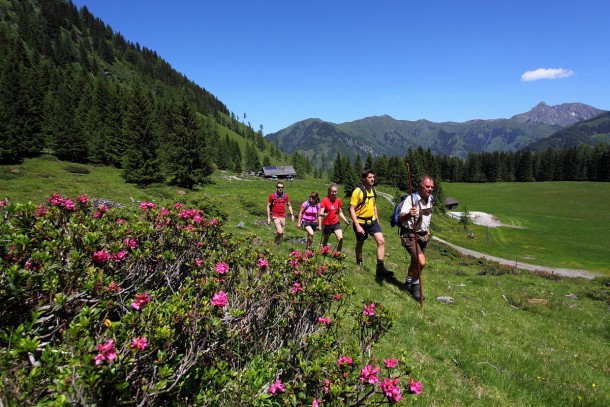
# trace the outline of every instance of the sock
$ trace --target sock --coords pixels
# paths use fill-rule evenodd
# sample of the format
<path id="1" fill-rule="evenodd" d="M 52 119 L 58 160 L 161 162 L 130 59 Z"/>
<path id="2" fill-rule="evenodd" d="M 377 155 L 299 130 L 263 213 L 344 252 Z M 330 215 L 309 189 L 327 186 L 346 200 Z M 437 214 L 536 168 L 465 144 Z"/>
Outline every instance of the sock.
<path id="1" fill-rule="evenodd" d="M 412 285 L 418 285 L 419 283 L 419 279 L 418 279 L 414 281 L 412 281 Z"/>
<path id="2" fill-rule="evenodd" d="M 411 276 L 407 276 L 406 281 L 407 283 L 411 283 L 412 282 L 412 278 Z"/>
<path id="3" fill-rule="evenodd" d="M 384 260 L 380 259 L 377 259 L 377 265 L 384 265 Z"/>

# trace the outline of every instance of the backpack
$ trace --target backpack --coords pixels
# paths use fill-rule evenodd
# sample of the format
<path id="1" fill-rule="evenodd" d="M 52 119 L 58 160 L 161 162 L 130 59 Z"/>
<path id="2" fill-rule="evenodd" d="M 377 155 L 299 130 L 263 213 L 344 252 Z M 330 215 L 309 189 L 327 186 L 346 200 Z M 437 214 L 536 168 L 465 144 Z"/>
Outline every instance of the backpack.
<path id="1" fill-rule="evenodd" d="M 362 191 L 363 195 L 363 199 L 355 208 L 356 211 L 363 206 L 364 206 L 369 198 L 365 186 L 361 184 L 357 187 Z M 372 188 L 373 192 L 373 198 L 376 203 L 376 192 L 375 188 Z"/>
<path id="2" fill-rule="evenodd" d="M 391 227 L 396 227 L 399 223 L 398 219 L 404 203 L 409 196 L 409 194 L 405 194 L 400 197 L 399 203 L 395 205 L 394 210 L 389 219 Z M 419 205 L 419 200 L 416 199 L 418 195 L 416 192 L 411 194 L 414 205 Z M 434 205 L 434 199 L 433 195 L 430 195 L 430 202 Z"/>
<path id="3" fill-rule="evenodd" d="M 286 193 L 283 193 L 281 197 L 279 196 L 278 195 L 276 191 L 274 191 L 273 194 L 273 198 L 271 202 L 269 204 L 269 208 L 272 209 L 274 204 L 277 199 L 280 199 L 285 201 L 286 197 Z"/>
<path id="4" fill-rule="evenodd" d="M 311 206 L 308 198 L 307 203 L 307 204 L 304 210 L 304 214 Z M 319 213 L 320 208 L 320 204 L 318 203 L 312 207 L 317 208 L 316 209 L 316 213 Z"/>
<path id="5" fill-rule="evenodd" d="M 406 198 L 410 195 L 406 194 L 401 196 L 399 201 L 395 206 L 393 212 L 390 216 L 389 222 L 390 222 L 391 227 L 396 227 L 399 223 L 399 215 L 401 211 L 403 205 L 406 199 Z M 415 194 L 413 194 L 413 198 L 415 198 Z"/>

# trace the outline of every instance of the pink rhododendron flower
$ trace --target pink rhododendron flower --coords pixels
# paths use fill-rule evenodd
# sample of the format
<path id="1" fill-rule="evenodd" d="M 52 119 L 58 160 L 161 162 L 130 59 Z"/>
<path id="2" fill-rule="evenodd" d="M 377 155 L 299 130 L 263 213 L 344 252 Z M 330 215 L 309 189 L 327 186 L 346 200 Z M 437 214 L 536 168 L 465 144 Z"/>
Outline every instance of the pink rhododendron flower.
<path id="1" fill-rule="evenodd" d="M 160 210 L 159 209 L 159 214 L 160 216 L 164 216 L 169 214 L 169 210 L 168 210 L 164 207 L 162 206 Z"/>
<path id="2" fill-rule="evenodd" d="M 264 258 L 259 258 L 257 264 L 258 268 L 262 270 L 263 269 L 268 267 L 268 261 Z"/>
<path id="3" fill-rule="evenodd" d="M 293 287 L 291 289 L 292 294 L 296 295 L 298 293 L 303 291 L 303 288 L 299 282 L 295 282 L 293 285 Z"/>
<path id="4" fill-rule="evenodd" d="M 330 317 L 319 317 L 318 319 L 318 323 L 328 325 L 330 325 L 331 322 Z"/>
<path id="5" fill-rule="evenodd" d="M 99 250 L 101 251 L 97 251 L 93 252 L 92 257 L 93 262 L 100 264 L 104 263 L 108 261 L 109 257 L 108 253 L 104 250 Z"/>
<path id="6" fill-rule="evenodd" d="M 135 298 L 133 302 L 130 304 L 134 309 L 139 310 L 144 307 L 144 306 L 150 302 L 150 298 L 146 292 L 141 293 L 143 294 L 135 294 Z"/>
<path id="7" fill-rule="evenodd" d="M 282 393 L 286 390 L 285 389 L 282 383 L 282 382 L 278 379 L 274 381 L 269 388 L 269 392 L 271 395 L 275 395 L 278 393 Z"/>
<path id="8" fill-rule="evenodd" d="M 74 203 L 71 199 L 61 197 L 58 193 L 53 193 L 49 199 L 49 201 L 52 205 L 69 211 L 73 211 L 76 210 Z"/>
<path id="9" fill-rule="evenodd" d="M 125 250 L 121 250 L 121 251 L 114 253 L 112 253 L 111 257 L 115 262 L 119 262 L 125 258 L 126 252 Z"/>
<path id="10" fill-rule="evenodd" d="M 217 292 L 219 293 L 214 294 L 210 302 L 211 305 L 220 308 L 224 307 L 227 303 L 227 298 L 226 294 L 222 291 Z"/>
<path id="11" fill-rule="evenodd" d="M 39 204 L 37 207 L 37 208 L 34 213 L 36 217 L 40 217 L 45 215 L 48 211 L 48 210 L 43 207 L 43 206 Z"/>
<path id="12" fill-rule="evenodd" d="M 194 259 L 194 260 L 197 267 L 199 267 L 203 262 L 203 261 L 197 258 Z"/>
<path id="13" fill-rule="evenodd" d="M 113 340 L 108 340 L 110 341 L 96 345 L 96 349 L 99 353 L 93 358 L 95 363 L 95 365 L 99 365 L 102 361 L 107 360 L 112 363 L 112 361 L 117 357 L 116 352 L 114 348 L 114 344 Z"/>
<path id="14" fill-rule="evenodd" d="M 341 253 L 337 251 L 333 251 L 332 254 L 333 257 L 335 258 L 339 258 L 341 255 Z"/>
<path id="15" fill-rule="evenodd" d="M 138 243 L 136 239 L 134 238 L 125 238 L 123 241 L 123 245 L 127 248 L 132 250 L 138 247 Z"/>
<path id="16" fill-rule="evenodd" d="M 415 382 L 412 377 L 410 377 L 409 382 L 409 390 L 410 392 L 418 395 L 421 394 L 421 387 L 422 385 L 420 381 Z"/>
<path id="17" fill-rule="evenodd" d="M 98 219 L 96 218 L 100 218 L 102 215 L 102 213 L 98 211 L 94 213 L 93 213 L 92 217 Z"/>
<path id="18" fill-rule="evenodd" d="M 373 303 L 367 305 L 365 304 L 363 307 L 363 315 L 368 316 L 372 316 L 376 313 L 374 312 L 375 304 Z"/>
<path id="19" fill-rule="evenodd" d="M 374 384 L 378 382 L 379 380 L 377 376 L 374 375 L 379 372 L 379 369 L 371 365 L 366 365 L 362 368 L 359 380 L 362 382 L 367 382 L 370 384 Z"/>
<path id="20" fill-rule="evenodd" d="M 140 209 L 145 210 L 153 209 L 155 206 L 156 205 L 152 202 L 140 202 L 139 205 Z"/>
<path id="21" fill-rule="evenodd" d="M 296 269 L 298 267 L 299 263 L 299 259 L 290 259 L 289 262 L 290 267 L 294 269 Z"/>
<path id="22" fill-rule="evenodd" d="M 125 220 L 121 218 L 117 218 L 116 221 L 117 224 L 124 224 L 125 222 Z"/>
<path id="23" fill-rule="evenodd" d="M 324 246 L 320 247 L 320 254 L 325 255 L 329 254 L 331 251 L 331 246 L 327 245 L 328 246 Z"/>
<path id="24" fill-rule="evenodd" d="M 112 281 L 112 282 L 108 284 L 107 289 L 110 291 L 117 292 L 119 291 L 119 287 L 117 283 L 114 281 Z"/>
<path id="25" fill-rule="evenodd" d="M 135 348 L 139 350 L 144 350 L 147 346 L 148 345 L 147 340 L 145 337 L 135 337 L 131 339 L 131 343 L 130 348 Z"/>
<path id="26" fill-rule="evenodd" d="M 319 401 L 316 399 L 315 398 L 312 402 L 312 407 L 319 407 Z"/>
<path id="27" fill-rule="evenodd" d="M 228 267 L 226 263 L 220 262 L 221 263 L 216 263 L 215 268 L 215 272 L 222 275 L 223 274 L 224 274 L 228 271 Z"/>
<path id="28" fill-rule="evenodd" d="M 385 359 L 384 362 L 385 367 L 388 368 L 392 368 L 396 367 L 397 363 L 397 359 Z"/>
<path id="29" fill-rule="evenodd" d="M 290 254 L 290 256 L 296 258 L 296 259 L 300 259 L 301 257 L 301 253 L 297 250 L 293 250 Z"/>
<path id="30" fill-rule="evenodd" d="M 324 394 L 328 394 L 330 390 L 330 380 L 326 379 L 325 378 L 323 386 L 323 390 Z"/>
<path id="31" fill-rule="evenodd" d="M 391 402 L 395 403 L 400 401 L 402 397 L 400 393 L 400 389 L 398 385 L 398 379 L 383 378 L 385 379 L 380 384 L 381 389 Z"/>
<path id="32" fill-rule="evenodd" d="M 97 209 L 98 209 L 99 212 L 104 213 L 108 211 L 108 209 L 107 205 L 103 204 L 101 205 L 99 205 Z"/>
<path id="33" fill-rule="evenodd" d="M 8 205 L 8 203 L 6 201 L 0 200 L 0 207 L 4 207 Z"/>
<path id="34" fill-rule="evenodd" d="M 336 362 L 337 366 L 344 366 L 351 365 L 352 363 L 352 358 L 348 356 L 340 356 Z"/>
<path id="35" fill-rule="evenodd" d="M 176 209 L 180 209 L 183 205 L 181 203 L 177 202 L 174 204 L 174 208 Z"/>
<path id="36" fill-rule="evenodd" d="M 80 195 L 76 196 L 76 198 L 79 202 L 84 203 L 88 202 L 88 198 L 87 195 L 83 194 L 84 195 Z"/>
<path id="37" fill-rule="evenodd" d="M 336 294 L 334 298 L 336 299 L 334 300 L 340 300 L 342 298 L 342 294 L 341 293 L 337 293 L 339 294 Z"/>

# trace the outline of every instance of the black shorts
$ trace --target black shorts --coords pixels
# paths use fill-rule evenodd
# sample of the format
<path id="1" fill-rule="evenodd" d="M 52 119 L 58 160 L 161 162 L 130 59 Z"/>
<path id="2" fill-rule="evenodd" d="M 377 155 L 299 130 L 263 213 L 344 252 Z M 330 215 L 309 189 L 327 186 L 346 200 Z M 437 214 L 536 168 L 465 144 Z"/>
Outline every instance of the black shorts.
<path id="1" fill-rule="evenodd" d="M 360 223 L 359 224 L 364 230 L 364 235 L 358 234 L 356 230 L 357 225 L 355 224 L 353 225 L 353 229 L 355 233 L 357 241 L 363 241 L 367 239 L 369 235 L 373 235 L 376 233 L 382 233 L 381 228 L 377 220 L 372 221 L 368 221 L 364 224 Z"/>
<path id="2" fill-rule="evenodd" d="M 338 222 L 332 225 L 324 225 L 323 227 L 323 231 L 324 235 L 329 235 L 335 231 L 340 229 L 340 222 Z"/>
<path id="3" fill-rule="evenodd" d="M 314 222 L 302 221 L 301 224 L 304 230 L 307 226 L 309 226 L 314 230 L 312 231 L 316 231 L 318 224 L 317 222 L 313 221 Z"/>

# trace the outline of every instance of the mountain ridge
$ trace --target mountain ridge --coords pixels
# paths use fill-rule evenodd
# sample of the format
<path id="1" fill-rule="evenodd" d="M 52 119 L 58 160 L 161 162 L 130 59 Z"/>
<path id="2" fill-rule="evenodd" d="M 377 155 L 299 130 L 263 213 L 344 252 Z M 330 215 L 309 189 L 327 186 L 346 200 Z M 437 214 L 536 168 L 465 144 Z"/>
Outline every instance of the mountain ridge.
<path id="1" fill-rule="evenodd" d="M 511 152 L 525 148 L 528 144 L 548 137 L 563 128 L 583 120 L 590 119 L 606 111 L 580 103 L 569 103 L 553 106 L 540 102 L 529 111 L 511 117 L 486 120 L 482 119 L 474 119 L 463 122 L 433 122 L 423 118 L 413 121 L 395 119 L 388 115 L 371 116 L 339 124 L 312 118 L 297 122 L 278 132 L 267 134 L 267 138 L 287 153 L 300 152 L 312 160 L 313 164 L 318 166 L 323 165 L 323 159 L 332 159 L 338 154 L 354 159 L 356 155 L 366 156 L 401 155 L 419 146 L 430 149 L 433 153 L 464 158 L 470 153 L 501 151 Z"/>

